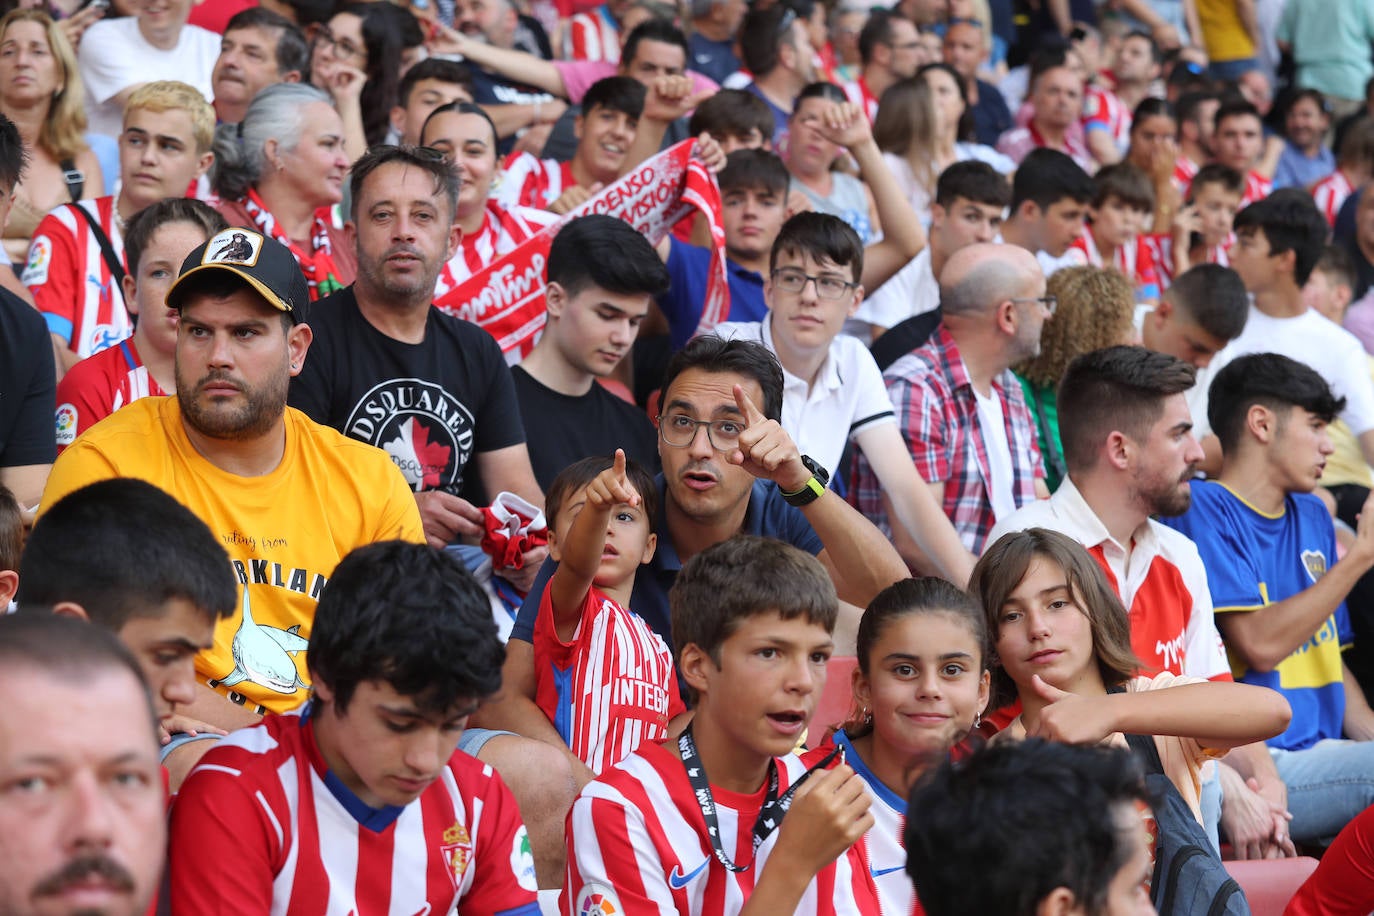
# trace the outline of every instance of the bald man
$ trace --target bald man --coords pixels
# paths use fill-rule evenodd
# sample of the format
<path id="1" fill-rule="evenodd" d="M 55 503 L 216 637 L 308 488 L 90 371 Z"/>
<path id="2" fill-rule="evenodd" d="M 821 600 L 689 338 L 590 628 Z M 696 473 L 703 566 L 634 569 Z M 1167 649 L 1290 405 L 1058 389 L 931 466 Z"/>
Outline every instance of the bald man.
<path id="1" fill-rule="evenodd" d="M 1053 311 L 1054 301 L 1045 295 L 1045 277 L 1035 257 L 1022 247 L 1004 244 L 976 244 L 954 252 L 939 275 L 942 321 L 926 344 L 892 364 L 883 375 L 902 431 L 918 471 L 932 489 L 968 550 L 980 555 L 995 523 L 1026 503 L 1048 496 L 1032 418 L 1010 366 L 1039 353 L 1041 327 Z M 860 453 L 853 475 L 859 510 L 895 540 L 900 552 L 903 533 L 890 525 L 879 486 L 871 469 Z"/>

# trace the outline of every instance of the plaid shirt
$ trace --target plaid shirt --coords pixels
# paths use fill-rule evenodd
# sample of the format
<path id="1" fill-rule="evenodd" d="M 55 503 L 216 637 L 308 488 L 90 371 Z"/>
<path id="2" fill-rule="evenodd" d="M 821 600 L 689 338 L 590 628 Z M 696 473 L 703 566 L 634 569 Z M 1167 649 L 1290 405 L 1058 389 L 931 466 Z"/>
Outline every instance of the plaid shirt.
<path id="1" fill-rule="evenodd" d="M 902 431 L 920 476 L 929 482 L 945 481 L 943 508 L 967 548 L 979 555 L 996 520 L 987 489 L 989 474 L 987 446 L 980 432 L 975 394 L 956 343 L 942 324 L 926 344 L 891 365 L 883 375 Z M 1018 383 L 1009 369 L 993 380 L 992 390 L 1001 403 L 1011 455 L 1013 496 L 1018 507 L 1036 500 L 1035 480 L 1045 475 L 1036 440 L 1034 423 Z M 883 488 L 860 450 L 854 464 L 852 491 L 857 508 L 890 537 L 892 527 L 883 506 Z"/>

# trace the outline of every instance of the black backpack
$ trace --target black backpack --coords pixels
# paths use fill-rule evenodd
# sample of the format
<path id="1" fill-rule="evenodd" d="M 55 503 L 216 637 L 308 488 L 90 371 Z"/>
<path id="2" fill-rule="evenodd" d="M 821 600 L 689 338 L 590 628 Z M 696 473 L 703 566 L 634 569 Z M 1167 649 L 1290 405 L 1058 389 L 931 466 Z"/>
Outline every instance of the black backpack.
<path id="1" fill-rule="evenodd" d="M 1157 831 L 1151 898 L 1160 916 L 1250 916 L 1251 911 L 1242 889 L 1228 873 L 1194 814 L 1163 769 L 1154 738 L 1150 736 L 1128 734 L 1124 736 L 1144 767 L 1146 787 L 1155 801 L 1153 808 Z"/>

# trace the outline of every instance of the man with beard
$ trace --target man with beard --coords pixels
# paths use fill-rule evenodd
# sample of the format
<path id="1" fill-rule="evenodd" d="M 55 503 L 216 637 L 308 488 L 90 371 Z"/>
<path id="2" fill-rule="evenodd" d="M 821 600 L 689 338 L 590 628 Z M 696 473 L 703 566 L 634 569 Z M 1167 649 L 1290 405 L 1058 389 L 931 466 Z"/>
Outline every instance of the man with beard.
<path id="1" fill-rule="evenodd" d="M 1059 531 L 1081 542 L 1104 569 L 1129 612 L 1132 647 L 1150 674 L 1162 672 L 1215 680 L 1230 680 L 1230 669 L 1214 618 L 1206 571 L 1194 541 L 1150 517 L 1173 517 L 1185 513 L 1190 505 L 1192 476 L 1204 453 L 1194 437 L 1186 393 L 1195 383 L 1195 367 L 1176 357 L 1139 347 L 1118 346 L 1088 353 L 1071 362 L 1061 383 L 1058 401 L 1060 429 L 1069 474 L 1050 499 L 1025 506 L 993 528 L 989 544 L 1005 533 L 1038 527 Z M 1262 744 L 1233 750 L 1219 776 L 1227 797 L 1220 819 L 1239 858 L 1256 858 L 1293 853 L 1286 835 L 1286 789 Z M 1204 815 L 1209 832 L 1215 836 L 1218 812 L 1210 778 L 1204 785 Z"/>
<path id="2" fill-rule="evenodd" d="M 217 623 L 213 646 L 196 655 L 197 697 L 181 710 L 185 716 L 227 729 L 253 724 L 267 711 L 285 712 L 305 701 L 310 690 L 304 662 L 316 604 L 338 560 L 355 547 L 385 539 L 422 540 L 421 521 L 405 481 L 384 452 L 349 439 L 286 407 L 288 380 L 299 373 L 313 335 L 296 310 L 309 300 L 306 282 L 289 250 L 270 238 L 242 228 L 222 231 L 191 252 L 167 295 L 167 305 L 180 311 L 175 363 L 176 396 L 142 399 L 117 412 L 68 448 L 55 464 L 40 505 L 40 515 L 66 494 L 96 480 L 118 477 L 142 478 L 171 493 L 205 521 L 226 550 L 241 587 L 237 612 Z M 174 778 L 203 754 L 206 741 L 180 747 L 166 759 Z M 215 258 L 237 232 L 252 249 L 242 259 Z"/>
<path id="3" fill-rule="evenodd" d="M 939 277 L 942 320 L 925 344 L 892 364 L 883 374 L 900 428 L 918 471 L 953 524 L 967 550 L 980 555 L 995 523 L 1025 504 L 1049 495 L 1044 484 L 1044 467 L 1035 441 L 1034 422 L 1010 367 L 1038 353 L 1041 328 L 1054 309 L 1055 299 L 1046 295 L 1045 277 L 1033 254 L 1017 245 L 975 244 L 952 254 Z M 861 452 L 854 463 L 853 490 L 858 510 L 891 538 L 894 530 L 884 505 L 883 487 Z"/>
<path id="4" fill-rule="evenodd" d="M 43 614 L 0 616 L 0 688 L 7 700 L 0 709 L 0 786 L 4 786 L 4 803 L 0 805 L 0 912 L 13 916 L 66 913 L 97 913 L 103 916 L 133 916 L 146 912 L 162 871 L 166 842 L 164 799 L 157 758 L 157 719 L 138 665 L 112 633 L 74 620 Z"/>
<path id="5" fill-rule="evenodd" d="M 315 303 L 311 312 L 314 335 L 308 363 L 291 385 L 290 402 L 315 420 L 386 451 L 404 475 L 431 547 L 454 547 L 468 559 L 482 554 L 476 545 L 485 533 L 483 510 L 499 492 L 513 493 L 539 508 L 544 501 L 531 464 L 511 373 L 494 338 L 479 326 L 440 313 L 432 304 L 437 273 L 454 253 L 461 234 L 454 220 L 459 179 L 446 160 L 422 148 L 380 145 L 361 157 L 352 167 L 350 220 L 344 229 L 358 256 L 358 271 L 355 283 Z M 530 839 L 542 886 L 557 887 L 562 873 L 562 823 L 575 791 L 567 761 L 557 751 L 511 735 L 475 728 L 466 730 L 460 749 L 494 766 L 513 791 L 531 831 Z M 541 544 L 516 555 L 511 565 L 493 559 L 494 571 L 523 597 L 548 553 Z"/>

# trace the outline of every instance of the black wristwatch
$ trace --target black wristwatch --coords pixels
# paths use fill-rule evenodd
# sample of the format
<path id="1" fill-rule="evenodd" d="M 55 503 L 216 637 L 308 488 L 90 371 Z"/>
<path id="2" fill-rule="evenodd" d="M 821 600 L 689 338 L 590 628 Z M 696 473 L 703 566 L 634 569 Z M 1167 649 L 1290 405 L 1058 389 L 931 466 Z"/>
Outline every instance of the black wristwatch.
<path id="1" fill-rule="evenodd" d="M 796 507 L 806 506 L 824 494 L 830 477 L 829 472 L 808 455 L 802 455 L 801 460 L 803 464 L 813 475 L 800 490 L 792 492 L 780 491 L 782 496 L 787 503 Z"/>

